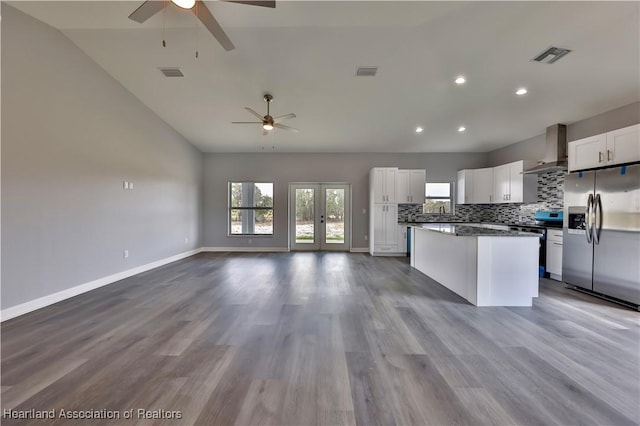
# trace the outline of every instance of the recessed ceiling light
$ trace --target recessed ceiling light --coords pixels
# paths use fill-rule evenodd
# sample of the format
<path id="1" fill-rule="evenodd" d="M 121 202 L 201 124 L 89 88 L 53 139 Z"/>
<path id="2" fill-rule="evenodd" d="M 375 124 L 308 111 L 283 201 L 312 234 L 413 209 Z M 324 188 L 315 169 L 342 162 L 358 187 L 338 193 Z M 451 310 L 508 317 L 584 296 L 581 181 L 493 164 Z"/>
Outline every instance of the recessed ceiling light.
<path id="1" fill-rule="evenodd" d="M 418 126 L 419 127 L 416 127 L 415 131 L 416 133 L 420 133 L 423 132 L 424 129 L 422 127 Z"/>
<path id="2" fill-rule="evenodd" d="M 524 95 L 528 93 L 528 90 L 525 88 L 519 88 L 515 93 L 520 96 Z"/>
<path id="3" fill-rule="evenodd" d="M 465 77 L 463 76 L 459 76 L 455 79 L 455 83 L 459 85 L 461 85 L 465 83 L 466 81 Z"/>
<path id="4" fill-rule="evenodd" d="M 458 129 L 458 132 L 462 132 L 466 131 L 466 127 L 462 126 L 461 125 Z"/>

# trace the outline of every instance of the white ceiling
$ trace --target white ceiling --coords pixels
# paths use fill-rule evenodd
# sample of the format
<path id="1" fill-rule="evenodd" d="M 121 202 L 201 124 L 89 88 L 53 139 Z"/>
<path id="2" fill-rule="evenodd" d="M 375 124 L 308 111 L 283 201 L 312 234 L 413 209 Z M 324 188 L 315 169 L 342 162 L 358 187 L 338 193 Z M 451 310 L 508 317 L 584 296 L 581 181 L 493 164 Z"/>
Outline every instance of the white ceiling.
<path id="1" fill-rule="evenodd" d="M 543 133 L 546 126 L 559 122 L 568 124 L 640 100 L 640 2 L 448 2 L 278 1 L 275 10 L 217 1 L 206 2 L 237 48 L 227 53 L 189 13 L 171 6 L 165 15 L 167 48 L 162 48 L 163 18 L 161 13 L 140 25 L 126 18 L 141 2 L 46 1 L 42 2 L 10 2 L 13 6 L 63 31 L 76 44 L 123 85 L 199 149 L 210 152 L 250 152 L 273 147 L 280 152 L 485 152 Z M 245 105 L 264 113 L 263 93 L 273 93 L 272 116 L 295 112 L 298 118 L 282 123 L 302 129 L 299 134 L 279 130 L 263 137 L 260 126 L 232 125 L 230 121 L 254 121 Z M 554 65 L 531 62 L 531 58 L 552 45 L 574 50 Z M 379 65 L 377 77 L 355 78 L 356 66 Z M 180 66 L 186 77 L 167 79 L 157 70 L 164 66 Z M 460 74 L 467 76 L 468 84 L 457 87 L 452 81 Z M 530 94 L 518 98 L 514 93 L 519 86 L 527 86 Z M 426 130 L 420 135 L 413 131 L 418 124 Z M 467 132 L 458 134 L 459 125 L 466 126 Z M 194 58 L 197 44 L 200 58 Z"/>

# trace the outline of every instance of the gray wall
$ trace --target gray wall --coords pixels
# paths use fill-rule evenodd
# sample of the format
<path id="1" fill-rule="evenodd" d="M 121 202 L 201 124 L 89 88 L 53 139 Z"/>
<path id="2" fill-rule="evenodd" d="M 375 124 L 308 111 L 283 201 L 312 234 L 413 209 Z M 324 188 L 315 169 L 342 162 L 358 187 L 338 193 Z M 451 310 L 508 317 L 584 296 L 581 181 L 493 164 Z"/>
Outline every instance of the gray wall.
<path id="1" fill-rule="evenodd" d="M 255 247 L 288 248 L 288 210 L 288 184 L 294 182 L 343 182 L 352 184 L 352 247 L 357 248 L 369 247 L 364 237 L 368 232 L 368 174 L 371 167 L 384 166 L 407 168 L 426 169 L 428 181 L 455 181 L 457 169 L 481 167 L 486 163 L 486 154 L 334 154 L 284 154 L 267 153 L 263 154 L 205 154 L 204 167 L 204 185 L 206 189 L 204 199 L 204 247 Z M 228 181 L 261 181 L 274 182 L 274 235 L 270 237 L 252 237 L 249 245 L 249 237 L 227 236 Z M 362 209 L 367 209 L 367 214 L 362 214 Z"/>
<path id="2" fill-rule="evenodd" d="M 640 102 L 637 102 L 573 123 L 567 125 L 567 140 L 572 141 L 603 133 L 620 128 L 640 123 Z M 534 137 L 493 151 L 488 154 L 489 167 L 523 159 L 536 161 L 540 160 L 544 157 L 545 145 L 545 133 Z"/>
<path id="3" fill-rule="evenodd" d="M 60 32 L 2 3 L 2 255 L 2 304 L 3 309 L 138 266 L 184 252 L 201 246 L 202 154 L 113 79 Z M 133 181 L 134 190 L 123 190 L 123 180 Z M 130 250 L 130 258 L 123 259 L 123 249 Z"/>

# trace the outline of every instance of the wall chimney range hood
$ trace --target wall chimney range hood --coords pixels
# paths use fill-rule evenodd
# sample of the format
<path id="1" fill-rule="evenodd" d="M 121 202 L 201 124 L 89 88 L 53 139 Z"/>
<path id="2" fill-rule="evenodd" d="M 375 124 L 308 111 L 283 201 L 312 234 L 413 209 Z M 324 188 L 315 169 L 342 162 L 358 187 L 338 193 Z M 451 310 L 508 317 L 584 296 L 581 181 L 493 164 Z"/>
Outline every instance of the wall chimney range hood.
<path id="1" fill-rule="evenodd" d="M 567 150 L 566 129 L 566 125 L 560 124 L 556 124 L 546 128 L 546 135 L 545 156 L 538 166 L 532 168 L 524 171 L 524 174 L 540 174 L 553 171 L 567 171 Z"/>

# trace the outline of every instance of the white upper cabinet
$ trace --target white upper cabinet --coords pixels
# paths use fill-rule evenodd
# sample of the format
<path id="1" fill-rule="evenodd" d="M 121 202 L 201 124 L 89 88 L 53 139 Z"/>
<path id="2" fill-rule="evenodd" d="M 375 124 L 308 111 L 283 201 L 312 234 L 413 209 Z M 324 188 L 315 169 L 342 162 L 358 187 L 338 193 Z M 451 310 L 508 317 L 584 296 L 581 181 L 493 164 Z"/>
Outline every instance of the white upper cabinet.
<path id="1" fill-rule="evenodd" d="M 477 169 L 473 171 L 473 202 L 477 204 L 487 204 L 493 202 L 493 194 L 494 168 L 484 168 L 482 169 Z"/>
<path id="2" fill-rule="evenodd" d="M 495 196 L 495 203 L 507 203 L 510 191 L 510 178 L 509 163 L 504 165 L 494 167 L 494 186 L 493 193 Z"/>
<path id="3" fill-rule="evenodd" d="M 457 187 L 456 196 L 457 204 L 487 204 L 493 202 L 494 184 L 494 168 L 484 168 L 482 169 L 468 169 L 458 171 L 457 178 Z"/>
<path id="4" fill-rule="evenodd" d="M 640 161 L 640 124 L 612 131 L 606 134 L 607 164 L 620 164 Z"/>
<path id="5" fill-rule="evenodd" d="M 457 172 L 456 204 L 469 204 L 474 203 L 474 169 L 465 169 Z"/>
<path id="6" fill-rule="evenodd" d="M 425 197 L 425 190 L 426 174 L 425 170 L 407 170 L 401 169 L 397 171 L 396 180 L 397 187 L 396 194 L 396 202 L 403 204 L 420 204 L 424 203 Z"/>
<path id="7" fill-rule="evenodd" d="M 373 168 L 371 171 L 372 177 L 371 182 L 372 186 L 371 191 L 371 195 L 373 198 L 373 202 L 378 204 L 387 203 L 396 203 L 396 178 L 398 170 L 397 168 Z"/>
<path id="8" fill-rule="evenodd" d="M 587 169 L 604 166 L 605 164 L 605 157 L 604 152 L 606 149 L 606 134 L 602 134 L 571 142 L 568 145 L 568 170 L 570 171 Z"/>
<path id="9" fill-rule="evenodd" d="M 623 128 L 606 133 L 570 142 L 568 145 L 568 168 L 570 172 L 613 165 L 622 164 L 640 161 L 640 124 Z"/>
<path id="10" fill-rule="evenodd" d="M 537 202 L 537 177 L 534 175 L 527 175 L 523 174 L 524 168 L 524 160 L 518 161 L 498 166 L 493 168 L 494 183 L 493 198 L 493 203 L 526 203 Z"/>

